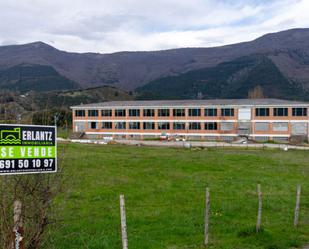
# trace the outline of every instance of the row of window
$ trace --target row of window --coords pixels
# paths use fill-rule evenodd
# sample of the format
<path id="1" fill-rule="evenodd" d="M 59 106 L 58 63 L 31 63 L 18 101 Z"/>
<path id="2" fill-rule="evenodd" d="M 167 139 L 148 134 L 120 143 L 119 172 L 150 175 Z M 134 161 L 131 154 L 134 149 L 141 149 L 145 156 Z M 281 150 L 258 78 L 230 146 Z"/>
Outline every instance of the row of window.
<path id="1" fill-rule="evenodd" d="M 183 122 L 173 122 L 172 124 L 168 122 L 158 122 L 156 127 L 155 122 L 114 122 L 114 129 L 121 130 L 127 130 L 125 129 L 134 130 L 140 130 L 142 126 L 143 130 L 171 130 L 169 129 L 178 130 L 219 130 L 218 122 L 191 122 L 187 123 Z M 289 126 L 288 122 L 280 122 L 272 123 L 264 122 L 260 122 L 254 124 L 255 131 L 266 132 L 271 130 L 277 132 L 286 132 L 289 130 Z M 307 134 L 307 127 L 308 127 L 306 123 L 295 123 L 291 125 L 291 129 L 293 134 Z M 91 129 L 113 129 L 113 122 L 101 122 L 103 123 L 95 122 L 89 122 L 88 127 Z M 231 122 L 222 122 L 220 126 L 220 131 L 231 131 L 235 129 L 235 123 Z M 81 129 L 85 130 L 85 126 L 79 124 Z M 246 126 L 247 131 L 250 132 L 251 128 Z"/>
<path id="2" fill-rule="evenodd" d="M 188 116 L 195 117 L 201 116 L 201 109 L 195 108 L 191 108 L 193 109 L 188 109 Z M 234 109 L 232 108 L 222 108 L 221 111 L 221 116 L 234 116 Z M 139 109 L 129 109 L 128 112 L 128 116 L 133 117 L 140 117 L 141 115 L 141 110 Z M 177 117 L 186 116 L 185 111 L 185 109 L 173 109 L 172 113 L 174 117 Z M 208 109 L 210 108 L 204 110 L 204 116 L 217 116 L 217 109 L 212 108 Z M 155 115 L 155 109 L 143 109 L 143 116 L 146 117 L 154 117 Z M 158 116 L 161 117 L 169 117 L 170 115 L 170 109 L 158 109 Z M 127 110 L 125 109 L 116 109 L 114 115 L 117 117 L 125 117 L 127 114 Z M 112 110 L 101 110 L 101 116 L 104 117 L 109 117 L 113 116 L 112 114 Z M 99 110 L 88 110 L 88 116 L 91 117 L 98 117 L 99 115 Z M 85 117 L 86 115 L 86 111 L 84 110 L 75 110 L 75 116 L 80 117 Z"/>
<path id="3" fill-rule="evenodd" d="M 261 117 L 270 116 L 270 108 L 255 108 L 255 116 Z M 273 116 L 283 117 L 288 115 L 288 108 L 273 108 Z M 292 108 L 292 116 L 307 116 L 307 108 L 300 107 L 298 108 Z M 233 108 L 221 108 L 221 116 L 233 117 L 235 113 Z M 208 108 L 204 110 L 204 116 L 215 117 L 213 116 L 218 116 L 218 111 L 214 108 Z M 193 117 L 197 117 L 201 116 L 201 109 L 195 108 L 191 108 L 193 109 L 188 109 L 188 116 Z M 141 109 L 128 109 L 128 116 L 133 117 L 141 117 Z M 181 117 L 186 116 L 185 109 L 173 109 L 172 113 L 174 117 Z M 155 109 L 143 109 L 142 111 L 144 117 L 155 117 Z M 170 109 L 158 109 L 158 117 L 170 117 Z M 127 114 L 127 109 L 116 109 L 114 113 L 115 117 L 125 117 Z M 112 117 L 112 110 L 108 110 L 101 110 L 101 117 Z M 88 110 L 88 117 L 99 117 L 99 110 Z M 86 117 L 86 110 L 75 110 L 75 116 L 80 117 Z"/>
<path id="4" fill-rule="evenodd" d="M 155 130 L 155 123 L 153 122 L 121 122 L 115 122 L 115 129 L 128 129 L 137 130 L 141 129 L 141 124 L 143 128 L 145 130 Z M 189 130 L 201 130 L 203 126 L 204 128 L 202 129 L 209 130 L 217 130 L 218 126 L 217 122 L 208 122 L 204 123 L 196 122 L 190 122 L 187 126 Z M 184 122 L 174 122 L 172 126 L 173 130 L 185 130 L 186 128 L 186 123 Z M 170 130 L 171 126 L 169 122 L 158 122 L 157 127 L 158 130 Z M 104 122 L 100 123 L 102 124 L 101 128 L 104 129 L 112 129 L 112 122 Z M 93 129 L 98 129 L 98 122 L 90 122 L 90 128 Z"/>
<path id="5" fill-rule="evenodd" d="M 273 116 L 280 116 L 278 117 L 288 116 L 288 108 L 273 108 Z M 255 111 L 255 116 L 260 116 L 264 117 L 266 116 L 270 116 L 270 108 L 256 108 Z M 292 116 L 307 116 L 307 108 L 292 108 Z"/>

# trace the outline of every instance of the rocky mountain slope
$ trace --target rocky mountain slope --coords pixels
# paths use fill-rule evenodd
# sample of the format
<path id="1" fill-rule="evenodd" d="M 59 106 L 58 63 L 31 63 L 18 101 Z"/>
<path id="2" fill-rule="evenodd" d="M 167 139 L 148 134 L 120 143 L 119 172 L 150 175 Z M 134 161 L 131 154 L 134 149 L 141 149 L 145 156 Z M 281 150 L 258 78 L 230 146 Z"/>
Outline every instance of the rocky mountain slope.
<path id="1" fill-rule="evenodd" d="M 72 89 L 77 88 L 80 86 L 73 81 L 68 79 L 57 72 L 53 67 L 49 66 L 42 65 L 22 64 L 14 66 L 0 70 L 0 87 L 3 89 L 9 89 L 15 91 L 27 92 L 30 91 L 48 91 L 55 90 Z"/>
<path id="2" fill-rule="evenodd" d="M 284 80 L 290 84 L 296 84 L 298 89 L 302 89 L 306 92 L 309 88 L 309 29 L 294 29 L 265 35 L 253 41 L 212 48 L 188 48 L 148 52 L 122 52 L 110 54 L 80 53 L 70 53 L 58 50 L 42 42 L 38 42 L 22 45 L 4 46 L 0 47 L 0 71 L 7 70 L 17 65 L 25 64 L 49 66 L 56 70 L 61 76 L 74 82 L 83 88 L 103 85 L 108 84 L 127 90 L 133 90 L 155 80 L 171 76 L 175 76 L 192 71 L 201 69 L 206 70 L 210 68 L 215 68 L 223 63 L 227 62 L 231 63 L 239 58 L 256 55 L 262 56 L 278 69 Z"/>
<path id="3" fill-rule="evenodd" d="M 169 76 L 155 80 L 137 89 L 140 99 L 177 99 L 212 98 L 246 98 L 253 94 L 257 97 L 268 97 L 288 99 L 296 99 L 309 100 L 309 91 L 304 89 L 301 83 L 287 79 L 270 58 L 264 55 L 250 55 L 226 62 L 221 63 L 216 66 L 202 69 L 194 70 L 175 76 Z"/>

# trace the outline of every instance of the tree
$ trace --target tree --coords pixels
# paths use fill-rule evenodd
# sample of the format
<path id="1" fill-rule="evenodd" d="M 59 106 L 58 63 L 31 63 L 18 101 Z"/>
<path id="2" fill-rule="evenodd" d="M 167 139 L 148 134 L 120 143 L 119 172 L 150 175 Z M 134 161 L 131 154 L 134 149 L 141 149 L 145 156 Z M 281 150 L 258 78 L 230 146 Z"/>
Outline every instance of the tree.
<path id="1" fill-rule="evenodd" d="M 204 97 L 203 93 L 199 91 L 197 94 L 197 98 L 198 100 L 202 100 Z"/>
<path id="2" fill-rule="evenodd" d="M 256 86 L 252 89 L 248 91 L 248 98 L 251 99 L 265 98 L 263 91 L 263 88 L 259 85 Z"/>
<path id="3" fill-rule="evenodd" d="M 33 113 L 33 124 L 42 125 L 42 124 L 47 125 L 54 125 L 54 117 L 56 114 L 57 118 L 57 126 L 63 127 L 72 124 L 72 115 L 70 110 L 57 108 L 51 108 L 53 109 L 44 110 Z"/>
<path id="4" fill-rule="evenodd" d="M 0 228 L 0 248 L 11 249 L 14 242 L 13 229 L 13 204 L 16 199 L 22 202 L 22 220 L 23 224 L 25 249 L 39 249 L 43 242 L 49 240 L 45 233 L 48 226 L 57 222 L 57 213 L 53 207 L 52 202 L 56 195 L 60 193 L 62 180 L 62 173 L 59 169 L 59 162 L 58 164 L 58 173 L 50 174 L 18 175 L 20 176 L 0 176 Z M 64 154 L 59 157 L 62 158 Z"/>

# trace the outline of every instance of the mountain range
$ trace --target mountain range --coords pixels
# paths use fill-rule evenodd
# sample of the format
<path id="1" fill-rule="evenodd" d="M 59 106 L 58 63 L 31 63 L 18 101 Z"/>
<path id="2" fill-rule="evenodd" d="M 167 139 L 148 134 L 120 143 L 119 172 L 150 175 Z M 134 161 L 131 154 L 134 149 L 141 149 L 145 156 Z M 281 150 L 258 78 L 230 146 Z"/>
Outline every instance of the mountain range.
<path id="1" fill-rule="evenodd" d="M 242 98 L 247 97 L 249 92 L 259 87 L 265 97 L 272 97 L 309 100 L 309 29 L 294 29 L 268 34 L 252 41 L 217 47 L 205 48 L 185 48 L 146 52 L 121 52 L 108 54 L 90 53 L 72 53 L 59 50 L 47 44 L 40 42 L 21 45 L 0 46 L 0 87 L 25 92 L 29 90 L 45 91 L 54 90 L 84 88 L 106 85 L 110 85 L 128 91 L 138 91 L 140 98 L 224 98 Z"/>

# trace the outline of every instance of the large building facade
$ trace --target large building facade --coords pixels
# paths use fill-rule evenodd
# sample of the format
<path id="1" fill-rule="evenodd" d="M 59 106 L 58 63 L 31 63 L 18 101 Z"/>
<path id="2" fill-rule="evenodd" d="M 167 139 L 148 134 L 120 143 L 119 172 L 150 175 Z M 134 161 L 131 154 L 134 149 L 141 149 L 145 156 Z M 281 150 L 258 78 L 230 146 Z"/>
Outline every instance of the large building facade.
<path id="1" fill-rule="evenodd" d="M 73 112 L 73 131 L 83 133 L 88 137 L 93 138 L 101 138 L 111 136 L 115 138 L 126 138 L 141 139 L 158 137 L 164 134 L 184 137 L 188 139 L 215 140 L 220 140 L 231 141 L 244 136 L 254 140 L 261 141 L 273 140 L 278 141 L 287 141 L 292 137 L 300 137 L 308 139 L 309 133 L 309 103 L 274 99 L 253 99 L 221 100 L 186 100 L 164 101 L 121 101 L 105 102 L 93 104 L 88 104 L 71 107 Z"/>

